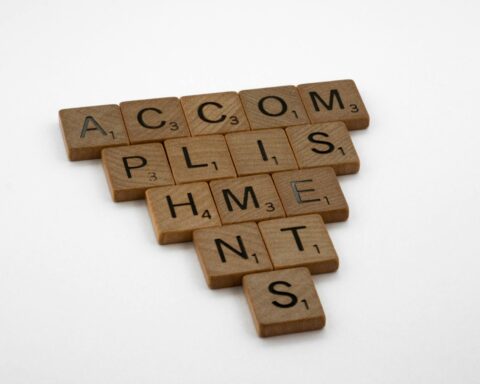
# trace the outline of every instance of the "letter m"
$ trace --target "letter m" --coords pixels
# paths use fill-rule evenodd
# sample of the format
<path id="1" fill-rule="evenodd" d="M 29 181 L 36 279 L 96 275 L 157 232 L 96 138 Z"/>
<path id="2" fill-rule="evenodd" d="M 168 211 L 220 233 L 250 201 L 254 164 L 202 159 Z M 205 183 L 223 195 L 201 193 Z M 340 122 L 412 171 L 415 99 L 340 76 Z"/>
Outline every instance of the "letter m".
<path id="1" fill-rule="evenodd" d="M 328 110 L 332 110 L 334 105 L 335 100 L 336 100 L 340 108 L 340 109 L 344 109 L 344 105 L 339 93 L 337 89 L 331 89 L 330 92 L 329 99 L 328 103 L 323 100 L 321 96 L 315 91 L 308 92 L 312 101 L 312 103 L 315 109 L 315 111 L 319 112 L 320 110 L 320 104 Z"/>
<path id="2" fill-rule="evenodd" d="M 242 210 L 248 209 L 249 196 L 252 200 L 253 204 L 256 209 L 260 207 L 256 196 L 252 186 L 245 187 L 242 202 L 233 193 L 230 189 L 223 189 L 222 191 L 225 202 L 229 211 L 233 211 L 232 200 Z"/>

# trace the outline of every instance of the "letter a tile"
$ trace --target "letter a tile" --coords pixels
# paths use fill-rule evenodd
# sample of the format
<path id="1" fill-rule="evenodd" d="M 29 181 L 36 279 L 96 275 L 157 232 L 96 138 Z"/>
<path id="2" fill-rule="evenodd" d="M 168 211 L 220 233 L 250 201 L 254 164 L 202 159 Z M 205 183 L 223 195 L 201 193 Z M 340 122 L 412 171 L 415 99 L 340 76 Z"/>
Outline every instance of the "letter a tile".
<path id="1" fill-rule="evenodd" d="M 103 105 L 97 106 L 66 109 L 59 110 L 60 125 L 62 129 L 63 136 L 69 159 L 73 161 L 81 160 L 96 159 L 100 158 L 102 149 L 108 147 L 126 145 L 130 144 L 128 138 L 120 110 L 119 105 Z"/>
<path id="2" fill-rule="evenodd" d="M 146 199 L 148 208 L 156 236 L 160 244 L 165 244 L 183 242 L 192 240 L 193 231 L 197 229 L 222 225 L 220 221 L 208 184 L 204 182 L 153 188 L 146 191 Z"/>
<path id="3" fill-rule="evenodd" d="M 308 268 L 294 268 L 246 275 L 243 279 L 243 287 L 254 321 L 259 336 L 266 337 L 298 332 L 315 330 L 323 328 L 325 324 L 325 315 Z"/>
<path id="4" fill-rule="evenodd" d="M 243 276 L 250 273 L 272 270 L 273 268 L 262 238 L 255 222 L 238 224 L 202 229 L 195 231 L 193 236 L 193 240 L 198 257 L 207 283 L 210 288 L 221 288 L 241 285 Z"/>

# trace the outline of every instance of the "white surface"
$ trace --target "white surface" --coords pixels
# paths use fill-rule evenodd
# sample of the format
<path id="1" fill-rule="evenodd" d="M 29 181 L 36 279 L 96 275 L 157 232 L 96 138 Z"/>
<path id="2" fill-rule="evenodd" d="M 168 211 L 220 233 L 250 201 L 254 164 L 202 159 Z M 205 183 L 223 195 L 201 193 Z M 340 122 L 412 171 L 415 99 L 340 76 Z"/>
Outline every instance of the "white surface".
<path id="1" fill-rule="evenodd" d="M 223 2 L 75 1 L 22 2 L 1 0 L 0 7 L 0 97 L 2 148 L 0 152 L 0 383 L 365 383 L 480 383 L 480 248 L 479 241 L 480 211 L 479 41 L 479 1 L 402 1 L 392 5 L 382 1 L 339 2 L 243 1 L 234 6 Z M 120 102 L 133 99 L 202 93 L 337 79 L 355 78 L 373 121 L 369 129 L 352 135 L 362 162 L 360 174 L 340 178 L 351 209 L 349 222 L 328 226 L 342 263 L 338 273 L 314 278 L 328 317 L 324 331 L 266 339 L 258 339 L 241 289 L 208 290 L 191 245 L 157 246 L 144 202 L 112 204 L 99 160 L 68 163 L 56 119 L 59 108 Z"/>

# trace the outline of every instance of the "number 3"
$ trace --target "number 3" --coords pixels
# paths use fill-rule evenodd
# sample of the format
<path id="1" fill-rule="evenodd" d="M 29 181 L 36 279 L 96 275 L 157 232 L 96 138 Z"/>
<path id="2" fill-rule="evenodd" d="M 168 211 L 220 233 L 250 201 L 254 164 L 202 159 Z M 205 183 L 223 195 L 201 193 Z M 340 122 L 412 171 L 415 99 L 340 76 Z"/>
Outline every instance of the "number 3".
<path id="1" fill-rule="evenodd" d="M 272 202 L 268 202 L 264 204 L 267 206 L 266 212 L 267 210 L 267 212 L 271 212 L 275 211 L 275 207 L 273 203 Z"/>
<path id="2" fill-rule="evenodd" d="M 149 179 L 150 181 L 154 181 L 158 180 L 158 178 L 156 174 L 156 172 L 150 172 L 148 173 Z"/>

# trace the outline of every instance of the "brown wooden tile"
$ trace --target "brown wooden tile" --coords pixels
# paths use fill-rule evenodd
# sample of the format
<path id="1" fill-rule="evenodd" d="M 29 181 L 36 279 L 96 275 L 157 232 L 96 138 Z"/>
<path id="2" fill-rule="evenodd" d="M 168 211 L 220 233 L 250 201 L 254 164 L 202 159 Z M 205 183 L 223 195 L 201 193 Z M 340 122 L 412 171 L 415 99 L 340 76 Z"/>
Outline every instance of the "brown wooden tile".
<path id="1" fill-rule="evenodd" d="M 272 180 L 269 175 L 257 175 L 237 178 L 214 181 L 210 182 L 210 187 L 219 213 L 223 224 L 228 224 L 252 221 L 258 221 L 273 218 L 284 217 L 285 215 L 283 208 Z"/>
<path id="2" fill-rule="evenodd" d="M 236 173 L 226 144 L 225 139 L 222 135 L 212 135 L 210 136 L 165 140 L 165 147 L 175 180 L 177 184 L 218 179 L 224 178 L 235 177 Z"/>
<path id="3" fill-rule="evenodd" d="M 144 198 L 146 189 L 156 187 L 175 184 L 174 182 L 164 149 L 161 143 L 144 144 L 107 148 L 102 150 L 102 161 L 112 197 L 114 201 L 124 201 Z"/>
<path id="4" fill-rule="evenodd" d="M 323 328 L 326 322 L 325 315 L 308 268 L 294 268 L 246 275 L 243 279 L 243 287 L 254 321 L 259 336 L 266 337 L 298 332 L 315 330 Z"/>
<path id="5" fill-rule="evenodd" d="M 63 109 L 59 111 L 60 124 L 68 156 L 70 160 L 74 161 L 81 160 L 96 159 L 101 157 L 101 150 L 106 147 L 128 145 L 129 143 L 119 106 L 117 105 L 103 105 L 97 106 Z"/>
<path id="6" fill-rule="evenodd" d="M 120 103 L 121 110 L 131 144 L 135 144 L 151 142 L 161 142 L 167 139 L 191 136 L 178 98 L 172 97 L 162 98 L 142 100 L 128 101 Z"/>
<path id="7" fill-rule="evenodd" d="M 272 261 L 274 269 L 281 269 L 297 267 L 307 267 L 312 274 L 335 272 L 338 268 L 339 262 L 336 252 L 321 216 L 317 214 L 312 214 L 265 221 L 259 223 L 259 227 Z"/>
<path id="8" fill-rule="evenodd" d="M 216 226 L 220 226 L 221 224 L 208 184 L 204 182 L 195 183 L 154 188 L 147 190 L 146 195 L 147 204 L 154 228 L 156 236 L 160 244 L 176 243 L 180 242 L 191 241 L 193 231 L 197 229 Z"/>
<path id="9" fill-rule="evenodd" d="M 348 206 L 333 169 L 329 167 L 324 167 L 320 168 L 315 168 L 275 173 L 272 176 L 287 216 L 293 216 L 312 213 L 319 213 L 325 222 L 345 221 L 348 217 Z"/>
<path id="10" fill-rule="evenodd" d="M 222 288 L 241 285 L 243 276 L 250 273 L 273 270 L 272 264 L 257 226 L 255 223 L 243 223 L 218 227 L 196 230 L 193 235 L 193 240 L 198 257 L 207 283 L 210 288 Z"/>
<path id="11" fill-rule="evenodd" d="M 181 98 L 182 105 L 192 136 L 244 131 L 251 130 L 241 103 L 239 96 L 236 92 L 224 92 L 219 93 L 185 96 Z"/>
<path id="12" fill-rule="evenodd" d="M 310 168 L 324 166 L 329 166 L 333 168 L 338 175 L 358 173 L 360 162 L 354 147 L 348 130 L 343 122 L 332 122 L 309 125 L 289 127 L 285 130 L 300 168 Z"/>
<path id="13" fill-rule="evenodd" d="M 343 121 L 349 130 L 362 129 L 368 127 L 369 123 L 369 116 L 358 90 L 353 80 L 341 80 L 335 81 L 305 84 L 299 85 L 298 89 L 308 115 L 312 123 L 322 123 L 336 121 Z"/>
<path id="14" fill-rule="evenodd" d="M 283 129 L 271 129 L 269 130 L 254 131 L 226 134 L 226 140 L 237 172 L 240 176 L 264 173 L 269 173 L 277 171 L 297 169 L 297 164 L 286 135 Z"/>
<path id="15" fill-rule="evenodd" d="M 252 129 L 260 129 L 280 127 L 284 127 L 294 125 L 307 124 L 309 120 L 296 88 L 293 86 L 283 86 L 279 87 L 245 90 L 240 92 L 240 97 Z"/>

